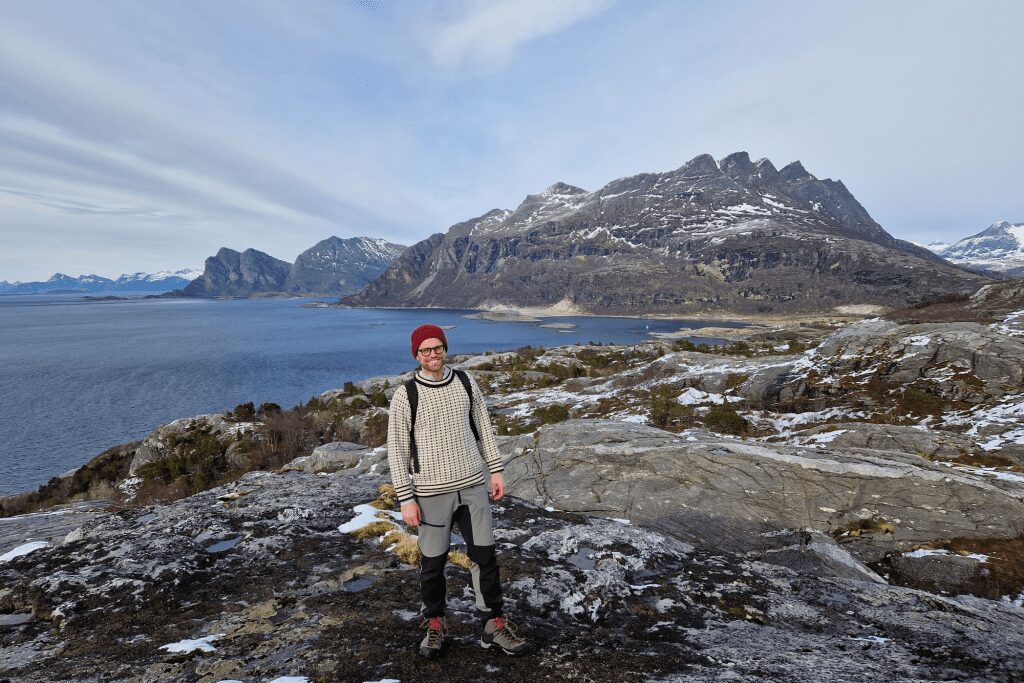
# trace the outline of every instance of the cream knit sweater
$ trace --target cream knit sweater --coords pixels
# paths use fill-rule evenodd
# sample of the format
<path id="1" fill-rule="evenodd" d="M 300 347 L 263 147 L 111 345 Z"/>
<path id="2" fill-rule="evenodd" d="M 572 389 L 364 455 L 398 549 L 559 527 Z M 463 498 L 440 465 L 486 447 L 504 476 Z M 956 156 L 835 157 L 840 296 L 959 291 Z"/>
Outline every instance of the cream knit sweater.
<path id="1" fill-rule="evenodd" d="M 411 410 L 405 385 L 400 386 L 393 395 L 390 406 L 387 446 L 391 477 L 400 502 L 412 500 L 414 496 L 425 497 L 456 491 L 485 482 L 484 467 L 491 473 L 504 471 L 483 396 L 474 378 L 470 374 L 470 382 L 473 393 L 473 417 L 481 438 L 479 443 L 474 439 L 469 418 L 469 398 L 464 387 L 451 369 L 446 367 L 441 381 L 433 381 L 416 372 L 418 400 L 415 435 L 420 472 L 409 474 L 412 467 L 409 433 L 411 421 Z"/>

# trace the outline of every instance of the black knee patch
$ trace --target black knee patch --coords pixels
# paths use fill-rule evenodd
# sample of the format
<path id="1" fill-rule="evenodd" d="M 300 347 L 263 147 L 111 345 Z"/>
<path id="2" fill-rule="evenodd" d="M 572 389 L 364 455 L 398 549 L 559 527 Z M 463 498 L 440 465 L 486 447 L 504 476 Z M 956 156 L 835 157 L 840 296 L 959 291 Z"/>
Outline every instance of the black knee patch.
<path id="1" fill-rule="evenodd" d="M 481 546 L 467 545 L 467 554 L 471 560 L 482 567 L 489 566 L 496 563 L 496 549 L 495 545 Z"/>
<path id="2" fill-rule="evenodd" d="M 421 556 L 420 568 L 421 570 L 421 578 L 424 579 L 442 574 L 448 559 L 448 551 L 440 555 L 432 557 L 426 556 Z"/>

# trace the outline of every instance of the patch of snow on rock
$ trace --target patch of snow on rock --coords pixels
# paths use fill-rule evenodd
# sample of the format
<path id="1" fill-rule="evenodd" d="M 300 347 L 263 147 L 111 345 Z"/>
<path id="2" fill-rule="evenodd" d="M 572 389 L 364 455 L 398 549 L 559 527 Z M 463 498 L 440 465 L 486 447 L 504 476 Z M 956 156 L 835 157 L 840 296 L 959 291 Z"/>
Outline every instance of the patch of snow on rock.
<path id="1" fill-rule="evenodd" d="M 0 556 L 0 562 L 7 562 L 17 557 L 26 555 L 36 550 L 49 546 L 50 544 L 45 541 L 32 541 L 20 545 L 4 554 Z"/>
<path id="2" fill-rule="evenodd" d="M 198 639 L 186 639 L 173 643 L 162 645 L 159 649 L 174 653 L 186 653 L 198 650 L 204 652 L 212 652 L 216 649 L 211 643 L 227 634 L 219 633 L 221 634 L 215 634 Z"/>
<path id="3" fill-rule="evenodd" d="M 343 533 L 352 533 L 363 527 L 375 522 L 383 520 L 379 513 L 383 513 L 396 520 L 402 520 L 401 514 L 393 511 L 380 510 L 368 504 L 359 504 L 352 509 L 357 514 L 353 519 L 339 526 L 338 530 Z"/>

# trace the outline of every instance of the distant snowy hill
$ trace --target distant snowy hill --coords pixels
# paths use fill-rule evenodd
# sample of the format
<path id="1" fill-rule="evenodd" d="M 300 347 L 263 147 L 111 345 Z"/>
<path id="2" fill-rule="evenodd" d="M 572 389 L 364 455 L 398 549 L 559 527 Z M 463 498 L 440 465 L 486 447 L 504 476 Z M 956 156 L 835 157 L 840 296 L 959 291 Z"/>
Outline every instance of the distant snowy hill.
<path id="1" fill-rule="evenodd" d="M 215 256 L 207 258 L 204 272 L 188 286 L 167 296 L 206 297 L 243 297 L 275 294 L 310 295 L 346 295 L 357 291 L 378 276 L 405 250 L 405 246 L 391 243 L 379 238 L 359 237 L 344 239 L 333 236 L 304 251 L 291 263 L 277 259 L 263 252 L 251 248 L 241 252 L 222 247 Z"/>
<path id="2" fill-rule="evenodd" d="M 406 249 L 404 245 L 395 244 L 379 238 L 359 237 L 344 239 L 333 236 L 318 243 L 298 256 L 291 266 L 285 285 L 285 290 L 293 293 L 330 294 L 345 295 L 357 292 L 381 274 Z"/>
<path id="3" fill-rule="evenodd" d="M 926 246 L 944 258 L 954 263 L 987 269 L 1018 277 L 1024 277 L 1024 223 L 1012 224 L 1006 221 L 999 221 L 978 233 L 949 245 L 932 244 Z"/>
<path id="4" fill-rule="evenodd" d="M 117 293 L 130 294 L 134 293 L 145 294 L 161 293 L 182 288 L 196 278 L 202 275 L 202 271 L 191 269 L 183 269 L 176 271 L 163 271 L 149 274 L 141 272 L 130 274 L 124 274 L 114 280 L 93 274 L 74 277 L 57 272 L 44 282 L 14 282 L 0 281 L 0 294 L 74 293 Z"/>

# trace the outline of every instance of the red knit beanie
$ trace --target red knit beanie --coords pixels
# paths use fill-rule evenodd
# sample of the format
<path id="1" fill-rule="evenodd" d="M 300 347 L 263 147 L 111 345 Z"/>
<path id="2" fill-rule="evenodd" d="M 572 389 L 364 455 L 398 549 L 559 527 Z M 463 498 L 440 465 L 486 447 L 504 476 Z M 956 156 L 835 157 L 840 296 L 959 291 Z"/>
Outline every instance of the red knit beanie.
<path id="1" fill-rule="evenodd" d="M 417 357 L 417 352 L 421 344 L 427 339 L 436 338 L 442 342 L 446 351 L 448 346 L 444 332 L 440 327 L 430 324 L 426 324 L 418 327 L 413 331 L 411 336 L 412 352 L 413 357 Z"/>

